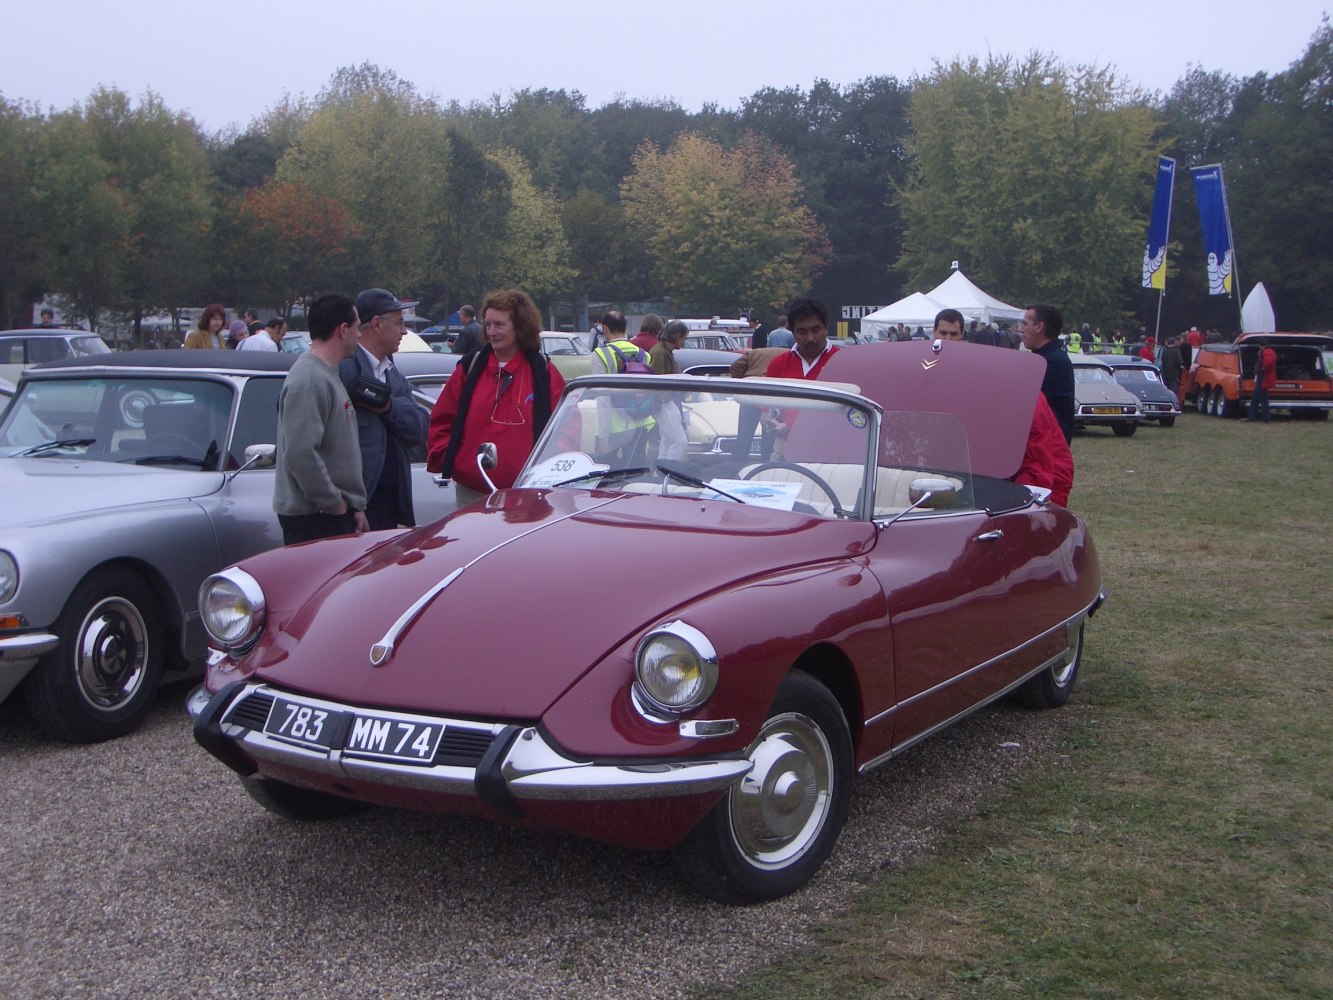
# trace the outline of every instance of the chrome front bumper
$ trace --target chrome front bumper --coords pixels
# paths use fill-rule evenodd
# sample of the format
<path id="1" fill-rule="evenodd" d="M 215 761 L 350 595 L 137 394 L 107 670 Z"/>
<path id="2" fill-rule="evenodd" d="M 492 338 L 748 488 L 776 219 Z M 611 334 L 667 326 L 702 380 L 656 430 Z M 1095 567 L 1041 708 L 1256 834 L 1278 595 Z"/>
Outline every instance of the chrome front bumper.
<path id="1" fill-rule="evenodd" d="M 474 745 L 485 745 L 475 766 L 444 763 L 423 764 L 380 760 L 335 749 L 327 751 L 297 744 L 264 733 L 261 727 L 238 723 L 236 709 L 253 695 L 280 694 L 329 711 L 356 713 L 357 707 L 304 696 L 287 695 L 252 682 L 235 682 L 212 696 L 199 687 L 187 699 L 187 709 L 194 719 L 196 741 L 241 775 L 253 774 L 264 761 L 342 780 L 356 780 L 447 795 L 475 796 L 508 816 L 521 801 L 615 801 L 700 795 L 724 790 L 751 771 L 752 763 L 743 757 L 608 763 L 572 759 L 550 743 L 537 727 L 486 723 L 373 709 L 375 717 L 444 724 L 449 731 L 464 733 Z"/>
<path id="2" fill-rule="evenodd" d="M 26 676 L 42 657 L 56 649 L 59 644 L 59 636 L 47 633 L 26 633 L 0 638 L 0 700 L 4 699 Z"/>

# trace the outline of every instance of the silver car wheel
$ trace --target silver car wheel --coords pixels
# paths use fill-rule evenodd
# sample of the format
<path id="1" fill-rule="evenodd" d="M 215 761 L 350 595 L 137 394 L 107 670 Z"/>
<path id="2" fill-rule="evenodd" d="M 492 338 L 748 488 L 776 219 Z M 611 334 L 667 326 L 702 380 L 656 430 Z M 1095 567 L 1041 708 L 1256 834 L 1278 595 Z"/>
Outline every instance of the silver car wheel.
<path id="1" fill-rule="evenodd" d="M 92 707 L 101 711 L 114 710 L 134 697 L 142 685 L 146 674 L 148 647 L 148 630 L 140 610 L 131 601 L 115 596 L 103 599 L 89 609 L 78 629 L 74 654 L 79 693 Z"/>
<path id="2" fill-rule="evenodd" d="M 832 807 L 833 753 L 823 732 L 808 716 L 789 712 L 767 720 L 749 754 L 755 768 L 730 793 L 729 815 L 734 842 L 742 857 L 759 869 L 783 868 L 799 858 L 817 842 Z"/>

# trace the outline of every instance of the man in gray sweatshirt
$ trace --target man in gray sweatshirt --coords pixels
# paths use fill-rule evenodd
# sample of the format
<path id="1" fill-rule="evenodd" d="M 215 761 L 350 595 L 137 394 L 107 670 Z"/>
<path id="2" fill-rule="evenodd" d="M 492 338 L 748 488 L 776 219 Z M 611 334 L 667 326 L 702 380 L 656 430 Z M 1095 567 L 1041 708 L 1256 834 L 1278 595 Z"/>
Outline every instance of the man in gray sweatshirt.
<path id="1" fill-rule="evenodd" d="M 356 415 L 337 369 L 342 360 L 354 356 L 359 343 L 359 319 L 353 301 L 344 295 L 327 294 L 313 301 L 307 314 L 312 347 L 292 365 L 279 400 L 274 506 L 287 544 L 367 531 L 368 525 Z"/>

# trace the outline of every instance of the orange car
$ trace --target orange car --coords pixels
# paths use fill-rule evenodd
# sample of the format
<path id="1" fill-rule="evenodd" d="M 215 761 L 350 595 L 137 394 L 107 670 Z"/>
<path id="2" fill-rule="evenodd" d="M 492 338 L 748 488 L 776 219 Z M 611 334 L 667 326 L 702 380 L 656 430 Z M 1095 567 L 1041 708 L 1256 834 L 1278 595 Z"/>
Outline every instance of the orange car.
<path id="1" fill-rule="evenodd" d="M 1233 344 L 1204 344 L 1196 353 L 1182 386 L 1186 397 L 1192 397 L 1199 412 L 1221 417 L 1238 416 L 1253 394 L 1255 368 L 1262 342 L 1277 352 L 1277 385 L 1270 393 L 1270 408 L 1277 410 L 1286 410 L 1294 417 L 1323 420 L 1333 408 L 1333 380 L 1330 376 L 1330 367 L 1333 363 L 1333 336 L 1322 334 L 1283 333 L 1251 333 L 1240 335 Z"/>

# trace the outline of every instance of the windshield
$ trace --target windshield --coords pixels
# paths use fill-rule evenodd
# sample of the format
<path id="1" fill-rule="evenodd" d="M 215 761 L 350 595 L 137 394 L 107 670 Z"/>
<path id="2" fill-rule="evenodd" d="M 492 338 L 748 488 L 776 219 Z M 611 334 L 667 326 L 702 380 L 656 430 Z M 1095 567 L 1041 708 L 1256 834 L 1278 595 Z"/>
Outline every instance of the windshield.
<path id="1" fill-rule="evenodd" d="M 1109 369 L 1082 365 L 1074 365 L 1075 380 L 1080 383 L 1090 383 L 1113 382 L 1114 380 Z"/>
<path id="2" fill-rule="evenodd" d="M 804 395 L 809 384 L 797 381 L 711 379 L 696 388 L 689 380 L 640 377 L 615 379 L 616 386 L 571 385 L 516 485 L 523 486 L 652 493 L 695 500 L 746 504 L 835 518 L 884 517 L 910 506 L 914 480 L 942 474 L 961 495 L 970 482 L 966 434 L 954 415 L 910 413 L 883 416 L 873 404 L 859 397 Z"/>
<path id="3" fill-rule="evenodd" d="M 541 341 L 542 352 L 548 355 L 579 355 L 590 354 L 591 350 L 583 339 L 570 336 L 542 336 Z"/>
<path id="4" fill-rule="evenodd" d="M 220 468 L 234 393 L 230 383 L 211 380 L 164 377 L 91 378 L 29 381 L 23 385 L 0 423 L 0 456 L 65 456 L 146 465 L 155 464 L 214 470 Z"/>

